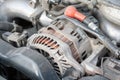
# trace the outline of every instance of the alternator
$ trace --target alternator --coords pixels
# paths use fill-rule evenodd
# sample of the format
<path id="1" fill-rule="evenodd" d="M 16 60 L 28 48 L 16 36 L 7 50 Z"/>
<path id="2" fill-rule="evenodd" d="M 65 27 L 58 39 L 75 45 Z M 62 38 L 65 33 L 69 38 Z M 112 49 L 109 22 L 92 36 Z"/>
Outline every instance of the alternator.
<path id="1" fill-rule="evenodd" d="M 90 55 L 92 49 L 90 44 L 89 39 L 85 33 L 84 31 L 79 28 L 78 28 L 70 22 L 69 22 L 66 20 L 57 20 L 59 21 L 54 21 L 51 25 L 45 28 L 40 29 L 38 33 L 31 36 L 28 40 L 28 46 L 29 46 L 36 49 L 40 51 L 40 53 L 47 57 L 49 61 L 50 61 L 58 75 L 63 75 L 67 69 L 72 67 L 76 69 L 80 67 L 79 63 L 85 59 Z"/>

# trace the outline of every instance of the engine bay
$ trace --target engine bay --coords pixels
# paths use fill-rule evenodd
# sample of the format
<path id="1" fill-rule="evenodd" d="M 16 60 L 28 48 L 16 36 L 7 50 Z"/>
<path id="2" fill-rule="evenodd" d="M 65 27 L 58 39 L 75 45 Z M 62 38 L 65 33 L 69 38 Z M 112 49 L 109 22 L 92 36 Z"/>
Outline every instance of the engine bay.
<path id="1" fill-rule="evenodd" d="M 0 0 L 0 80 L 120 80 L 120 14 L 119 16 L 120 10 L 120 0 Z"/>

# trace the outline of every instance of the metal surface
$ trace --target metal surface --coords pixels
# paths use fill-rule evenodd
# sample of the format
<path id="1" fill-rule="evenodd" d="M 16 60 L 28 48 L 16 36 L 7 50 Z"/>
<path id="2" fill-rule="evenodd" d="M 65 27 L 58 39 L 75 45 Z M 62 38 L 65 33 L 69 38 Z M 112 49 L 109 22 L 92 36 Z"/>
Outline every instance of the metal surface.
<path id="1" fill-rule="evenodd" d="M 103 17 L 104 16 L 99 16 L 100 23 L 100 27 L 105 34 L 110 38 L 112 39 L 110 40 L 113 40 L 117 42 L 118 43 L 120 43 L 120 26 L 115 24 L 113 23 L 115 22 L 111 22 Z"/>
<path id="2" fill-rule="evenodd" d="M 39 19 L 40 22 L 42 26 L 48 26 L 53 20 L 47 16 L 47 12 L 45 10 L 41 15 Z"/>
<path id="3" fill-rule="evenodd" d="M 97 37 L 100 41 L 102 43 L 107 47 L 105 48 L 108 48 L 110 50 L 111 54 L 115 56 L 117 58 L 119 58 L 120 55 L 119 50 L 119 49 L 108 37 L 104 34 L 103 33 L 98 27 L 98 30 L 94 30 L 90 28 L 81 22 L 75 19 L 64 16 L 61 16 L 57 18 L 66 19 L 68 20 L 80 28 L 92 34 Z"/>
<path id="4" fill-rule="evenodd" d="M 54 58 L 54 62 L 56 62 L 57 63 L 62 76 L 63 76 L 67 69 L 68 69 L 72 67 L 74 68 L 80 72 L 82 72 L 83 75 L 84 73 L 84 69 L 82 67 L 78 62 L 80 62 L 82 61 L 90 55 L 91 50 L 89 40 L 87 36 L 84 32 L 84 31 L 81 30 L 66 20 L 58 20 L 60 21 L 56 21 L 51 24 L 51 25 L 46 28 L 41 29 L 38 34 L 35 34 L 29 38 L 28 42 L 28 46 L 42 50 L 43 50 L 49 54 L 50 56 Z"/>
<path id="5" fill-rule="evenodd" d="M 107 52 L 107 51 L 103 45 L 94 45 L 94 40 L 91 39 L 91 43 L 93 48 L 93 51 L 91 55 L 89 56 L 91 57 L 89 57 L 81 63 L 84 67 L 87 74 L 92 75 L 98 74 L 102 75 L 103 73 L 103 71 L 100 66 L 97 66 L 97 64 L 99 60 L 97 60 L 101 57 L 99 56 L 103 56 L 106 54 L 103 54 Z"/>
<path id="6" fill-rule="evenodd" d="M 120 47 L 117 43 L 120 43 L 120 0 L 0 0 L 0 57 L 0 65 L 5 68 L 5 73 L 10 73 L 5 76 L 4 75 L 4 70 L 2 74 L 6 78 L 7 75 L 9 75 L 11 79 L 9 80 L 16 80 L 16 78 L 19 80 L 25 80 L 20 78 L 27 76 L 32 80 L 70 80 L 93 79 L 97 78 L 93 75 L 101 75 L 102 77 L 106 77 L 113 80 L 119 80 L 120 68 L 120 63 L 117 62 L 120 57 L 120 51 L 119 47 Z M 67 5 L 72 5 L 74 6 L 87 17 L 84 21 L 80 22 L 80 21 L 63 15 Z M 107 58 L 111 58 L 114 59 L 115 57 L 115 65 L 114 62 L 110 62 Z M 19 46 L 12 47 L 15 43 Z M 16 73 L 13 77 L 12 72 Z M 101 80 L 101 77 L 96 77 Z M 15 68 L 15 72 L 13 69 L 11 68 Z M 116 65 L 117 67 L 115 71 Z M 91 77 L 87 76 L 90 75 Z M 23 33 L 26 32 L 28 33 Z"/>
<path id="7" fill-rule="evenodd" d="M 110 21 L 120 26 L 120 14 L 119 16 L 120 10 L 120 3 L 119 5 L 120 1 L 120 0 L 101 0 L 100 3 L 99 10 L 100 8 L 100 14 L 101 12 L 103 16 L 104 14 L 104 17 L 108 19 Z"/>
<path id="8" fill-rule="evenodd" d="M 99 6 L 99 11 L 97 13 L 98 18 L 100 22 L 100 27 L 105 34 L 112 40 L 117 41 L 115 42 L 120 43 L 120 32 L 119 34 L 120 30 L 120 14 L 119 16 L 120 10 L 120 3 L 119 5 L 120 1 L 120 0 L 98 0 L 100 5 Z"/>
<path id="9" fill-rule="evenodd" d="M 106 78 L 107 77 L 112 80 L 119 80 L 120 78 L 120 65 L 119 60 L 112 58 L 113 59 L 109 58 L 105 58 L 107 59 L 103 59 L 105 60 L 102 66 L 104 66 L 102 68 L 104 69 L 103 74 Z M 114 77 L 113 78 L 113 76 L 114 76 Z"/>
<path id="10" fill-rule="evenodd" d="M 33 18 L 41 12 L 41 11 L 40 7 L 33 8 L 29 5 L 29 1 L 31 0 L 6 0 L 6 1 L 1 4 L 3 5 L 0 5 L 0 12 L 1 12 L 0 16 L 4 16 L 4 18 L 8 19 L 17 17 L 27 20 L 32 21 Z"/>

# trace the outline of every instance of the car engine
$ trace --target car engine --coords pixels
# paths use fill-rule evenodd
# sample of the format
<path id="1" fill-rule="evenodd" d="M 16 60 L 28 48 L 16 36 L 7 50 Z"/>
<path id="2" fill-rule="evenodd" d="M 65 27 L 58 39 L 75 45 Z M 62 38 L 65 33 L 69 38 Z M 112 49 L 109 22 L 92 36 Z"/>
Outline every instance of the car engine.
<path id="1" fill-rule="evenodd" d="M 119 16 L 120 10 L 120 0 L 0 0 L 0 80 L 120 80 L 120 14 Z"/>

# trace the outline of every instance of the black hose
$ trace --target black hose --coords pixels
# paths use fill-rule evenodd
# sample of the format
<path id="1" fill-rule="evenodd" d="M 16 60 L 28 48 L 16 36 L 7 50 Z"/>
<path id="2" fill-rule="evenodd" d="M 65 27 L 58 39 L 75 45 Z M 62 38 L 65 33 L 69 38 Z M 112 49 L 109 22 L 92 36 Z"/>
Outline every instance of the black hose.
<path id="1" fill-rule="evenodd" d="M 0 63 L 4 64 L 3 65 L 11 67 L 15 69 L 23 74 L 28 78 L 30 78 L 30 80 L 60 80 L 58 76 L 49 62 L 45 57 L 36 51 L 31 49 L 27 47 L 24 47 L 20 48 L 14 49 L 5 54 L 1 53 L 0 54 Z M 9 79 L 12 80 L 14 79 Z M 25 65 L 26 64 L 28 65 Z"/>
<path id="2" fill-rule="evenodd" d="M 6 31 L 11 32 L 20 32 L 20 34 L 23 30 L 22 27 L 16 24 L 12 24 L 14 23 L 0 21 L 0 33 L 1 31 L 4 32 Z"/>
<path id="3" fill-rule="evenodd" d="M 10 31 L 11 32 L 14 28 L 13 24 L 8 22 L 0 22 L 0 30 L 3 31 Z"/>

